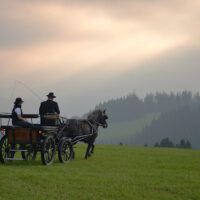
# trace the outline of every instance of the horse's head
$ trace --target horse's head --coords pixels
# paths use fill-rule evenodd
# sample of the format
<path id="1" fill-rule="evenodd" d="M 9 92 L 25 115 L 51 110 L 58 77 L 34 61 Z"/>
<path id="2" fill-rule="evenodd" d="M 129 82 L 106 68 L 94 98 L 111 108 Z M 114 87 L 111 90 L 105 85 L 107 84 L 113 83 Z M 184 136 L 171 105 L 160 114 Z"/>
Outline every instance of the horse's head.
<path id="1" fill-rule="evenodd" d="M 108 126 L 108 124 L 106 120 L 108 119 L 108 117 L 106 113 L 106 110 L 102 110 L 104 111 L 100 111 L 99 118 L 101 125 L 102 123 L 103 128 L 107 128 Z"/>
<path id="2" fill-rule="evenodd" d="M 105 121 L 109 118 L 108 117 L 106 114 L 106 110 L 95 110 L 95 111 L 88 115 L 88 120 L 90 120 L 96 123 L 96 124 L 100 125 L 104 128 L 107 128 L 108 126 L 107 121 Z"/>

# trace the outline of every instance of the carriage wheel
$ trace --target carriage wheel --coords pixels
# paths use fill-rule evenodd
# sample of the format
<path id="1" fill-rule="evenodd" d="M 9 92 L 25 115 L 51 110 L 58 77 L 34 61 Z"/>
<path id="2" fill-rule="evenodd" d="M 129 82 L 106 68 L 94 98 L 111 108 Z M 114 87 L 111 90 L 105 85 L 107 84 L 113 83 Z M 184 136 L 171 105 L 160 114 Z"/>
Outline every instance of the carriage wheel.
<path id="1" fill-rule="evenodd" d="M 10 144 L 8 141 L 8 137 L 9 136 L 5 135 L 1 138 L 0 145 L 0 160 L 2 164 L 6 164 L 12 161 L 13 160 L 6 160 L 9 158 L 13 158 L 15 153 L 14 151 L 10 151 L 10 149 L 15 148 L 15 145 Z"/>
<path id="2" fill-rule="evenodd" d="M 70 162 L 73 157 L 73 148 L 71 143 L 67 138 L 63 138 L 60 142 L 58 150 L 58 154 L 60 162 L 64 163 L 65 162 Z"/>
<path id="3" fill-rule="evenodd" d="M 24 160 L 30 161 L 34 161 L 36 159 L 37 153 L 37 149 L 35 145 L 22 145 L 19 147 L 23 150 L 29 150 L 26 152 L 23 151 L 22 150 L 21 155 Z"/>
<path id="4" fill-rule="evenodd" d="M 44 141 L 43 146 L 42 144 L 41 158 L 44 165 L 49 165 L 53 163 L 54 161 L 55 156 L 56 152 L 55 140 L 54 140 L 52 136 L 47 136 Z"/>

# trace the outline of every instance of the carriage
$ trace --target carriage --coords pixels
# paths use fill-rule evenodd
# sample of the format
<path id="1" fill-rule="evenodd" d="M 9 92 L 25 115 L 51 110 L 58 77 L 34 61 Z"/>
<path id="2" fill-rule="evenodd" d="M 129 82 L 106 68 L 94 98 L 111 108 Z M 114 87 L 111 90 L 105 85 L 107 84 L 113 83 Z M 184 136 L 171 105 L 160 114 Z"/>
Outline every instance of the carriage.
<path id="1" fill-rule="evenodd" d="M 42 126 L 38 124 L 33 124 L 32 128 L 25 128 L 17 126 L 10 126 L 9 122 L 13 115 L 8 114 L 0 114 L 0 124 L 2 119 L 8 119 L 7 125 L 0 125 L 0 131 L 3 136 L 0 140 L 0 162 L 4 164 L 10 162 L 14 160 L 35 160 L 37 153 L 41 151 L 41 160 L 44 165 L 49 165 L 53 163 L 55 158 L 56 150 L 58 153 L 59 161 L 63 163 L 71 161 L 75 154 L 73 148 L 74 145 L 81 141 L 87 143 L 88 145 L 85 156 L 85 160 L 94 153 L 94 143 L 96 138 L 98 134 L 98 127 L 101 126 L 106 129 L 108 125 L 106 121 L 108 118 L 105 111 L 100 110 L 96 110 L 91 113 L 86 120 L 82 120 L 72 119 L 66 120 L 66 118 L 60 117 L 57 115 L 45 115 L 44 118 L 48 119 L 52 119 L 56 120 L 56 126 Z M 30 118 L 31 120 L 35 118 L 39 118 L 39 115 L 35 114 L 25 114 L 22 118 Z M 19 159 L 19 154 L 16 153 L 21 152 L 21 156 Z M 74 125 L 75 122 L 75 129 Z"/>
<path id="2" fill-rule="evenodd" d="M 55 158 L 56 152 L 57 150 L 60 163 L 61 162 L 68 162 L 72 159 L 73 155 L 72 145 L 69 138 L 59 137 L 60 125 L 63 119 L 56 115 L 46 115 L 45 117 L 48 119 L 56 119 L 56 126 L 40 126 L 39 124 L 35 124 L 30 128 L 25 128 L 17 126 L 12 126 L 8 124 L 13 115 L 7 114 L 3 114 L 5 115 L 0 115 L 0 119 L 8 119 L 7 125 L 2 125 L 1 123 L 0 129 L 1 133 L 0 148 L 0 159 L 1 163 L 8 163 L 14 160 L 35 160 L 38 152 L 41 152 L 41 160 L 44 165 L 49 165 L 53 163 Z M 33 114 L 26 114 L 22 116 L 25 118 L 29 118 L 32 120 L 35 118 L 39 118 L 39 115 Z M 21 152 L 21 156 L 18 155 L 17 152 Z"/>

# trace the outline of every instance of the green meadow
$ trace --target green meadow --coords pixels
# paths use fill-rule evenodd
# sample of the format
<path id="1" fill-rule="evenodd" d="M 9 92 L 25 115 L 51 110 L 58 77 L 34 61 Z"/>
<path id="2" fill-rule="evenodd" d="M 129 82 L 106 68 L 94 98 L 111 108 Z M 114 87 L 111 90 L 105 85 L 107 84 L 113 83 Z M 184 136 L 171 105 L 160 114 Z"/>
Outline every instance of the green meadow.
<path id="1" fill-rule="evenodd" d="M 160 113 L 151 113 L 153 114 L 148 114 L 142 118 L 134 120 L 122 122 L 117 122 L 109 123 L 107 130 L 102 128 L 98 136 L 97 141 L 98 143 L 105 144 L 109 144 L 118 145 L 120 142 L 126 145 L 131 145 L 132 141 L 137 133 L 140 134 L 140 133 L 146 126 L 150 125 L 153 120 L 153 119 L 157 119 L 160 117 Z"/>
<path id="2" fill-rule="evenodd" d="M 122 146 L 96 145 L 95 154 L 87 160 L 83 160 L 86 148 L 85 144 L 79 144 L 75 150 L 76 154 L 76 158 L 69 163 L 64 164 L 60 163 L 57 157 L 53 165 L 47 166 L 43 166 L 40 160 L 40 153 L 37 157 L 37 160 L 33 162 L 21 161 L 14 161 L 8 165 L 0 165 L 0 200 L 28 199 L 45 200 L 65 199 L 72 200 L 149 200 L 200 200 L 200 150 L 190 150 L 163 148 L 140 147 Z"/>

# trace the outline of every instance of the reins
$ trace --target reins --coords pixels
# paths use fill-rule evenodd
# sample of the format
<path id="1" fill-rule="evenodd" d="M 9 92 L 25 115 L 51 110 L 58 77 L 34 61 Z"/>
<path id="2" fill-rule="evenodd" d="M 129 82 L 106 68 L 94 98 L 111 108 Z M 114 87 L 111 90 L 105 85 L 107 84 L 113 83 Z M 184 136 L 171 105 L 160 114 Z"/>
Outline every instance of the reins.
<path id="1" fill-rule="evenodd" d="M 95 120 L 92 120 L 96 125 L 104 127 L 102 126 L 104 125 L 100 123 Z"/>

